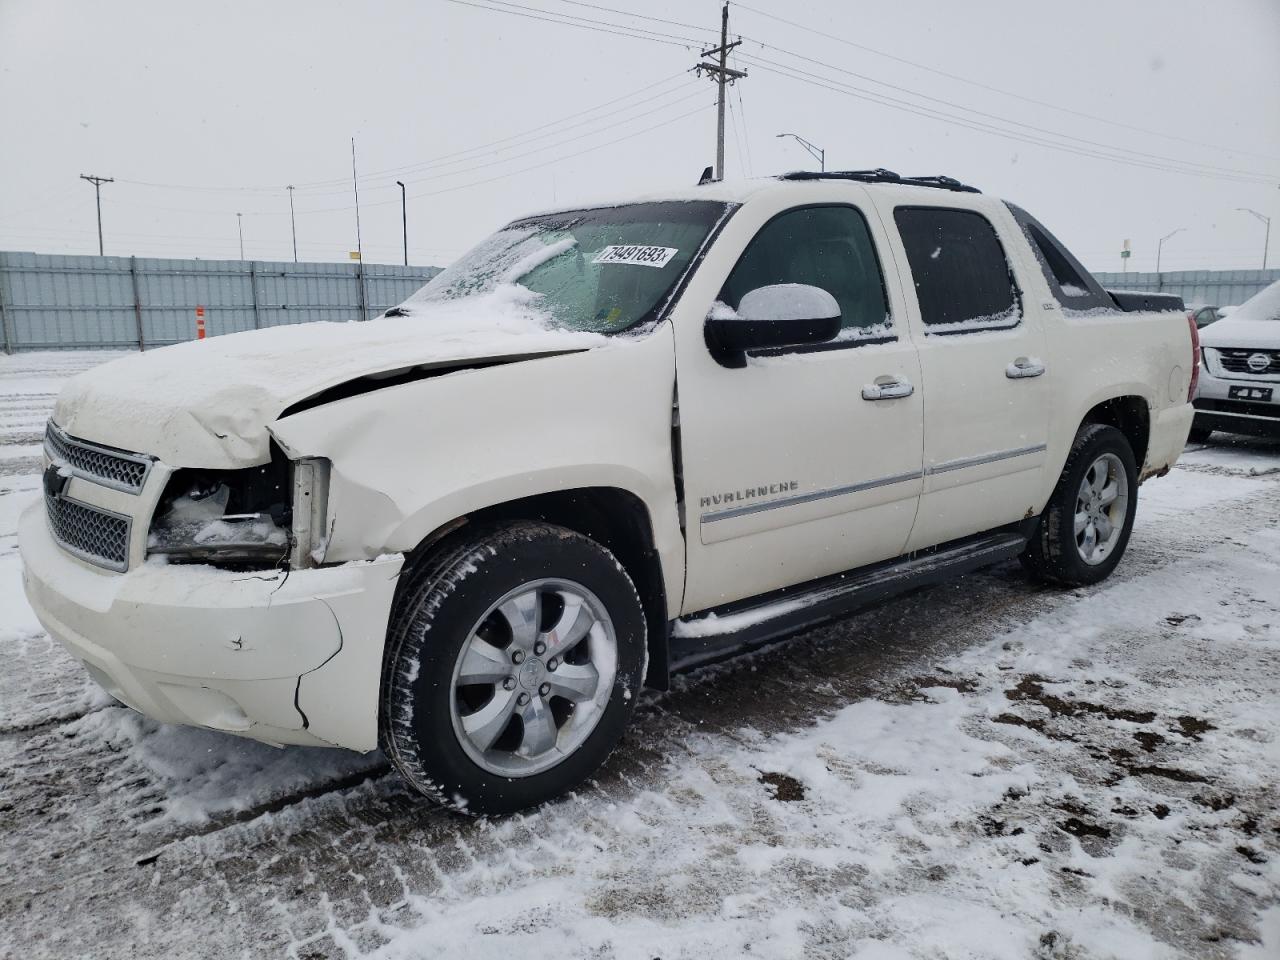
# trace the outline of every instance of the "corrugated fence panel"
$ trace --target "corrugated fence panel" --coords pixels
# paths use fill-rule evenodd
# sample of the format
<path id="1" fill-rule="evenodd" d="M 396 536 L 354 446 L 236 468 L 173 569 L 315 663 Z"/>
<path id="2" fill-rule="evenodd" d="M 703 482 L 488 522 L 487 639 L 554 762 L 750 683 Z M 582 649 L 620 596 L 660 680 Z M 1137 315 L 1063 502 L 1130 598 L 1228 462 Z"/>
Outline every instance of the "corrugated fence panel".
<path id="1" fill-rule="evenodd" d="M 0 345 L 6 350 L 73 348 L 138 348 L 140 330 L 144 346 L 158 346 L 196 338 L 196 307 L 204 307 L 207 337 L 281 324 L 326 321 L 348 322 L 360 319 L 362 301 L 367 319 L 406 299 L 439 272 L 439 268 L 368 264 L 185 260 L 49 255 L 21 252 L 0 252 Z"/>
<path id="2" fill-rule="evenodd" d="M 1264 270 L 1204 271 L 1182 271 L 1155 273 L 1094 273 L 1095 278 L 1106 288 L 1165 292 L 1181 296 L 1186 303 L 1209 304 L 1217 306 L 1238 305 L 1264 288 L 1280 279 L 1280 269 Z"/>

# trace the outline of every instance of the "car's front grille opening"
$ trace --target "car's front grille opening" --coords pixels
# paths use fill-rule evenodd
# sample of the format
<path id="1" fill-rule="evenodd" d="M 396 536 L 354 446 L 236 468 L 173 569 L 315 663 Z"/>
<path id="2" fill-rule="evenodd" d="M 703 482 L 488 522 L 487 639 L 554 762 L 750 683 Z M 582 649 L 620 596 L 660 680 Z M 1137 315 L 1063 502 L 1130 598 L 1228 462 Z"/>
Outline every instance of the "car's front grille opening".
<path id="1" fill-rule="evenodd" d="M 46 427 L 45 441 L 46 449 L 51 460 L 68 465 L 71 469 L 88 479 L 135 494 L 141 490 L 151 464 L 151 458 L 103 447 L 70 437 L 51 422 Z"/>
<path id="2" fill-rule="evenodd" d="M 1269 376 L 1280 377 L 1280 350 L 1266 349 L 1238 349 L 1217 348 L 1220 363 L 1223 369 L 1229 372 L 1247 374 L 1255 376 Z M 1264 366 L 1260 358 L 1267 359 Z"/>
<path id="3" fill-rule="evenodd" d="M 45 500 L 49 523 L 54 538 L 63 548 L 89 562 L 119 572 L 125 571 L 128 565 L 131 522 L 130 518 L 62 497 L 46 493 Z"/>

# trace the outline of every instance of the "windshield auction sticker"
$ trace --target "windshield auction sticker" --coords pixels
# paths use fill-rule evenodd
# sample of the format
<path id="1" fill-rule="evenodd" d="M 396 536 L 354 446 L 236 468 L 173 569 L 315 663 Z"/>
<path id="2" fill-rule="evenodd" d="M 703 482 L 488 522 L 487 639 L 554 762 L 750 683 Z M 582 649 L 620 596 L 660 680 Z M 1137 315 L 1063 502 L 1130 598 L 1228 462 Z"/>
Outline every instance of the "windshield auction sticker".
<path id="1" fill-rule="evenodd" d="M 660 268 L 665 266 L 678 251 L 678 249 L 660 246 L 632 245 L 611 245 L 606 247 L 591 261 L 596 264 L 634 264 Z"/>

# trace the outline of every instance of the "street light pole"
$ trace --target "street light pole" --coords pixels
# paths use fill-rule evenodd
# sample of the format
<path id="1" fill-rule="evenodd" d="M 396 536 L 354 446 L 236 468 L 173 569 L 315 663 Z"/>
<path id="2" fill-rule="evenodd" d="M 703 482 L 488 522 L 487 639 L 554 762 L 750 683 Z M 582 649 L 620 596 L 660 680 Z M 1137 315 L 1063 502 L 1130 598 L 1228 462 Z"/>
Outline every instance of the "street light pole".
<path id="1" fill-rule="evenodd" d="M 243 233 L 242 228 L 242 213 L 236 212 L 239 237 L 240 257 L 241 262 L 245 259 L 244 256 Z"/>
<path id="2" fill-rule="evenodd" d="M 294 205 L 293 192 L 295 188 L 293 185 L 286 186 L 289 194 L 293 251 L 294 263 L 298 263 L 296 235 L 296 223 Z"/>
<path id="3" fill-rule="evenodd" d="M 781 133 L 775 136 L 781 138 L 790 137 L 794 139 L 815 158 L 820 161 L 820 171 L 825 173 L 825 150 L 819 147 L 796 134 L 792 133 Z"/>
<path id="4" fill-rule="evenodd" d="M 1180 227 L 1171 232 L 1158 240 L 1156 271 L 1159 275 L 1161 268 L 1160 268 L 1163 243 L 1179 232 L 1183 231 L 1185 228 Z"/>
<path id="5" fill-rule="evenodd" d="M 1271 218 L 1249 208 L 1235 208 L 1239 211 L 1248 213 L 1265 223 L 1264 248 L 1262 266 L 1263 271 L 1267 269 L 1267 265 L 1269 242 L 1269 235 Z"/>
<path id="6" fill-rule="evenodd" d="M 404 254 L 404 265 L 408 266 L 407 239 L 407 211 L 406 196 L 405 192 L 406 188 L 404 182 L 400 181 L 395 181 L 401 190 L 402 198 L 402 230 Z"/>

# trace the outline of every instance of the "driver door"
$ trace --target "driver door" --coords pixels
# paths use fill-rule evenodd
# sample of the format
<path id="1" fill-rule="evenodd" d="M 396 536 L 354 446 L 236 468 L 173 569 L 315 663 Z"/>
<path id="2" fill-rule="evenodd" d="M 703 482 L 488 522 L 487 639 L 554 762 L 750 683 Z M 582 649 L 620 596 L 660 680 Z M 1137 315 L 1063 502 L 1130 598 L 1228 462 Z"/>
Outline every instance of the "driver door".
<path id="1" fill-rule="evenodd" d="M 678 419 L 687 550 L 685 614 L 898 556 L 908 541 L 922 490 L 923 394 L 917 351 L 907 331 L 905 305 L 899 285 L 886 282 L 881 262 L 890 248 L 861 188 L 855 185 L 814 185 L 815 202 L 796 207 L 792 190 L 786 204 L 761 199 L 748 204 L 731 219 L 692 281 L 675 315 Z M 709 351 L 703 329 L 706 312 L 718 300 L 733 308 L 749 290 L 778 283 L 810 284 L 830 292 L 841 306 L 843 329 L 837 340 L 818 345 L 755 351 L 740 368 L 724 365 Z M 863 387 L 896 383 L 902 396 L 866 399 Z"/>

